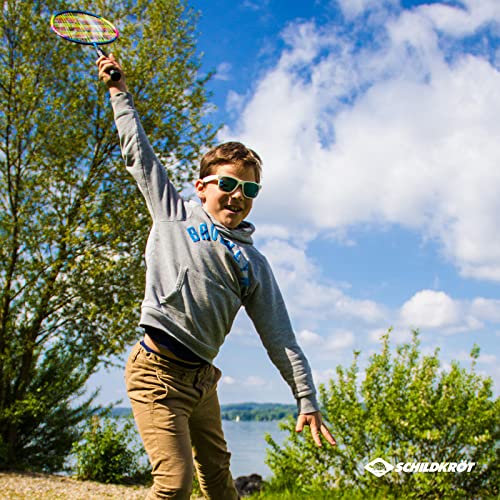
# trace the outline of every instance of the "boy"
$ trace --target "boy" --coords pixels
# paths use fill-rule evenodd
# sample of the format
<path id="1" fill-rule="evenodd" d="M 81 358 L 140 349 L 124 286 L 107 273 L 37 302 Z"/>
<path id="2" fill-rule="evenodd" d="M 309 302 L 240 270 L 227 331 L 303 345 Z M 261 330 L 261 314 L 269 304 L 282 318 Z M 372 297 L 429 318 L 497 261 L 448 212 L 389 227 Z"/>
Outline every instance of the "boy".
<path id="1" fill-rule="evenodd" d="M 201 160 L 200 177 L 195 183 L 196 193 L 203 205 L 184 201 L 176 191 L 147 140 L 126 85 L 125 76 L 118 62 L 111 56 L 98 58 L 99 76 L 108 86 L 125 164 L 138 183 L 153 220 L 146 250 L 146 286 L 140 322 L 145 331 L 144 339 L 134 347 L 127 364 L 125 377 L 134 417 L 152 465 L 154 483 L 148 498 L 167 498 L 186 499 L 190 497 L 194 460 L 201 488 L 206 497 L 217 500 L 238 499 L 229 468 L 229 455 L 223 434 L 216 385 L 222 374 L 212 363 L 242 304 L 253 322 L 272 360 L 290 386 L 297 401 L 299 413 L 296 430 L 300 431 L 309 424 L 316 444 L 321 447 L 320 432 L 332 446 L 335 441 L 321 420 L 309 365 L 296 341 L 282 297 L 268 263 L 252 244 L 253 225 L 245 220 L 260 189 L 261 160 L 255 152 L 236 142 L 226 143 L 210 150 Z M 123 75 L 118 82 L 112 81 L 107 72 L 112 66 Z"/>

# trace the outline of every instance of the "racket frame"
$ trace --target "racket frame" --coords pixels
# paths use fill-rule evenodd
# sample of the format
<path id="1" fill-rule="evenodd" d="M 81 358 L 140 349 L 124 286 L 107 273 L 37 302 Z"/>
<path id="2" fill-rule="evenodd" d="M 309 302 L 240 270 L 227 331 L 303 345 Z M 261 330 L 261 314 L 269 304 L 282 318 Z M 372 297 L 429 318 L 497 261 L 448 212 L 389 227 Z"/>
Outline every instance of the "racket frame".
<path id="1" fill-rule="evenodd" d="M 90 45 L 94 47 L 99 56 L 107 56 L 100 46 L 112 43 L 119 37 L 119 31 L 112 23 L 103 17 L 84 10 L 67 9 L 56 13 L 52 15 L 50 23 L 51 29 L 60 37 L 68 41 L 84 45 Z M 82 14 L 99 20 L 109 26 L 114 31 L 115 35 L 112 39 L 101 41 L 88 41 L 72 38 L 59 32 L 54 25 L 54 20 L 59 16 L 64 14 Z M 109 73 L 113 81 L 117 81 L 122 77 L 118 70 L 112 68 Z"/>
<path id="2" fill-rule="evenodd" d="M 109 21 L 103 17 L 92 13 L 87 11 L 79 10 L 68 9 L 63 11 L 58 12 L 52 15 L 50 23 L 51 28 L 57 35 L 66 40 L 84 45 L 92 45 L 96 46 L 108 44 L 113 43 L 119 37 L 119 33 L 116 27 Z M 103 41 L 86 41 L 73 38 L 67 36 L 62 34 L 55 28 L 54 24 L 54 20 L 59 16 L 63 14 L 69 14 L 67 13 L 76 14 L 83 14 L 100 20 L 110 27 L 114 31 L 115 35 L 112 39 Z"/>

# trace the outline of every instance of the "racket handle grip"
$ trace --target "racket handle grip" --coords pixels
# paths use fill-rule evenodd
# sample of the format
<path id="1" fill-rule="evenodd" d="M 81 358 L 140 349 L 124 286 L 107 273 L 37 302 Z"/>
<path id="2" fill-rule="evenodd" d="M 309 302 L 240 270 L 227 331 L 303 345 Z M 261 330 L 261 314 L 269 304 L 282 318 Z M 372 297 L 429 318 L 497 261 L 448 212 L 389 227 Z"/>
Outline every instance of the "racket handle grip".
<path id="1" fill-rule="evenodd" d="M 112 68 L 107 71 L 107 72 L 110 76 L 112 81 L 119 81 L 121 78 L 121 73 L 117 70 L 113 68 Z M 95 45 L 96 50 L 98 54 L 98 55 L 107 57 L 107 55 L 99 46 Z"/>
<path id="2" fill-rule="evenodd" d="M 110 69 L 109 72 L 112 81 L 119 81 L 121 78 L 121 74 L 118 70 L 114 69 Z"/>

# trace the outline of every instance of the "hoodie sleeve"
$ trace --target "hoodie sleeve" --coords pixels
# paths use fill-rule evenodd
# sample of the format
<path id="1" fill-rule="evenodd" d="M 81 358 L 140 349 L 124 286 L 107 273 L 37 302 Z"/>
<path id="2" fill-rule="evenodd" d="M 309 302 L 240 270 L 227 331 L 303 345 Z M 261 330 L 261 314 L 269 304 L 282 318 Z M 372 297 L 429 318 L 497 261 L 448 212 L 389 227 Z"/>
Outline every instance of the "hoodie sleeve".
<path id="1" fill-rule="evenodd" d="M 290 387 L 297 402 L 299 413 L 310 413 L 318 410 L 319 408 L 316 398 L 316 393 L 309 364 L 304 354 L 296 340 L 282 295 L 271 269 L 266 259 L 261 255 L 262 262 L 254 278 L 256 284 L 245 300 L 244 306 L 258 333 L 271 360 Z"/>
<path id="2" fill-rule="evenodd" d="M 119 93 L 111 98 L 115 121 L 119 136 L 122 154 L 126 167 L 135 179 L 144 197 L 150 213 L 154 221 L 167 220 L 177 220 L 185 217 L 185 203 L 169 179 L 166 171 L 155 154 L 143 129 L 137 112 L 134 106 L 132 95 L 128 93 Z"/>

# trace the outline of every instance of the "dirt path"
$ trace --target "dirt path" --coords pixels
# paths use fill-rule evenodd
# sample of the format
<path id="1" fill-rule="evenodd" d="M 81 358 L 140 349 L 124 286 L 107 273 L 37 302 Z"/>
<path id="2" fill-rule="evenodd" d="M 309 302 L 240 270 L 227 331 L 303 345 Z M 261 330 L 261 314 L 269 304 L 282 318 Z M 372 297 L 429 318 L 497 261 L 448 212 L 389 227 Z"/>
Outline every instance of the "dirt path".
<path id="1" fill-rule="evenodd" d="M 31 473 L 0 473 L 0 499 L 25 500 L 120 500 L 144 500 L 149 488 L 145 487 L 110 485 L 89 481 L 80 481 L 67 477 L 55 475 Z"/>

